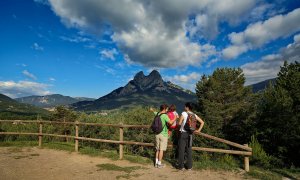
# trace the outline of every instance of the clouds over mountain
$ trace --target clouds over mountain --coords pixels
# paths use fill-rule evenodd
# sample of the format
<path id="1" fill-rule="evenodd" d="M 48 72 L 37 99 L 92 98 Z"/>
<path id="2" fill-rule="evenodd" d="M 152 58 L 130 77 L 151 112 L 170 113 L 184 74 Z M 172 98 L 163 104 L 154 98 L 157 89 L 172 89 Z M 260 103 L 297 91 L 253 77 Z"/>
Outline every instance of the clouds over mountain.
<path id="1" fill-rule="evenodd" d="M 290 63 L 297 61 L 299 62 L 300 56 L 300 34 L 294 36 L 294 42 L 281 49 L 277 54 L 272 54 L 264 56 L 262 59 L 241 66 L 247 79 L 247 84 L 252 84 L 268 79 L 276 77 L 278 72 L 279 72 L 281 66 L 283 65 L 284 61 L 286 61 Z"/>
<path id="2" fill-rule="evenodd" d="M 17 82 L 13 81 L 0 81 L 0 93 L 4 94 L 12 98 L 23 97 L 33 95 L 45 95 L 50 94 L 50 91 L 48 89 L 50 85 L 45 84 L 41 83 L 34 82 L 28 81 L 21 81 Z"/>
<path id="3" fill-rule="evenodd" d="M 236 32 L 229 34 L 229 38 L 231 42 L 230 46 L 223 50 L 223 54 L 224 58 L 229 59 L 235 58 L 241 54 L 249 50 L 254 49 L 261 47 L 266 44 L 279 38 L 287 37 L 299 31 L 300 31 L 300 26 L 299 22 L 300 16 L 300 8 L 299 8 L 292 11 L 285 15 L 278 15 L 270 18 L 264 21 L 260 21 L 249 25 L 243 32 L 236 33 Z"/>
<path id="4" fill-rule="evenodd" d="M 193 65 L 197 66 L 206 61 L 211 57 L 216 55 L 216 47 L 208 42 L 200 43 L 192 41 L 185 35 L 190 32 L 191 36 L 195 35 L 199 33 L 206 39 L 213 39 L 219 32 L 218 27 L 220 22 L 227 22 L 231 25 L 238 23 L 251 13 L 251 9 L 255 6 L 256 0 L 225 0 L 221 1 L 215 0 L 204 0 L 206 1 L 190 0 L 185 1 L 177 0 L 147 1 L 127 0 L 112 0 L 108 1 L 100 0 L 81 1 L 65 0 L 49 0 L 49 1 L 54 12 L 61 17 L 61 21 L 67 26 L 87 30 L 96 34 L 102 34 L 108 26 L 113 30 L 112 39 L 116 42 L 118 47 L 122 52 L 131 62 L 143 65 L 147 67 L 173 67 Z M 196 17 L 192 20 L 189 18 L 192 14 Z"/>

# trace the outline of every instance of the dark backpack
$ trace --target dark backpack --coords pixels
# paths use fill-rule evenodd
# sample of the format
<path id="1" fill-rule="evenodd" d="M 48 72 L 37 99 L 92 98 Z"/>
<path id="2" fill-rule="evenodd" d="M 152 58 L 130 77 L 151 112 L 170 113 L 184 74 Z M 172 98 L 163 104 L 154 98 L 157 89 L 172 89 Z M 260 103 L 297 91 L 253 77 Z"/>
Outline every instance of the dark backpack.
<path id="1" fill-rule="evenodd" d="M 194 113 L 188 113 L 187 111 L 188 116 L 186 122 L 184 126 L 184 130 L 191 134 L 195 132 L 194 131 L 196 130 L 197 121 L 196 116 Z"/>
<path id="2" fill-rule="evenodd" d="M 158 112 L 154 119 L 151 126 L 152 131 L 156 134 L 158 134 L 162 132 L 163 128 L 162 122 L 160 117 L 162 114 L 166 114 L 165 113 L 159 114 Z"/>

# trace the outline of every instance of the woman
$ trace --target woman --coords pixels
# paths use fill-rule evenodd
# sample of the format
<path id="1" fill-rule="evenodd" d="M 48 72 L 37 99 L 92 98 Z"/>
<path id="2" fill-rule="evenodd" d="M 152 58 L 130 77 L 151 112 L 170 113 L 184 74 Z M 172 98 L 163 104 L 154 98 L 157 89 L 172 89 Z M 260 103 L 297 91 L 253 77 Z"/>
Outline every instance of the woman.
<path id="1" fill-rule="evenodd" d="M 176 106 L 173 104 L 171 104 L 167 113 L 168 116 L 170 120 L 174 121 L 172 125 L 171 123 L 168 127 L 168 134 L 170 138 L 172 135 L 172 130 L 177 128 L 178 125 L 177 120 L 179 117 L 178 113 L 176 111 Z"/>

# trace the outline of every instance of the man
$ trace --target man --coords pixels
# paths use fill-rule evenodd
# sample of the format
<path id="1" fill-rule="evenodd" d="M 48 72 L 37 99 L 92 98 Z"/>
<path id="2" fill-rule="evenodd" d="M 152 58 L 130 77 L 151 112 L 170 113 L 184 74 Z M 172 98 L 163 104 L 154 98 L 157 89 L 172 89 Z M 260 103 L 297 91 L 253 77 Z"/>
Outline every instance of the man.
<path id="1" fill-rule="evenodd" d="M 180 130 L 179 129 L 180 132 L 178 146 L 178 167 L 176 167 L 180 170 L 183 170 L 185 165 L 187 170 L 191 170 L 192 168 L 192 134 L 191 134 L 184 129 L 184 127 L 188 117 L 188 114 L 194 114 L 196 119 L 200 124 L 200 125 L 199 129 L 195 130 L 196 134 L 198 131 L 198 133 L 202 130 L 204 123 L 204 121 L 191 111 L 193 110 L 191 103 L 186 103 L 185 105 L 185 109 L 184 113 L 183 111 L 179 120 Z M 187 155 L 186 164 L 184 164 L 184 160 L 185 154 Z"/>
<path id="2" fill-rule="evenodd" d="M 164 104 L 160 106 L 160 112 L 158 113 L 153 110 L 155 109 L 151 108 L 150 107 L 150 111 L 154 112 L 154 113 L 156 116 L 160 116 L 160 120 L 161 118 L 163 128 L 161 132 L 155 136 L 156 157 L 155 162 L 155 167 L 160 168 L 162 168 L 166 166 L 161 162 L 162 160 L 164 151 L 166 151 L 168 142 L 168 130 L 167 123 L 169 124 L 173 124 L 176 119 L 170 120 L 167 114 L 166 114 L 168 110 L 168 106 L 165 104 Z"/>

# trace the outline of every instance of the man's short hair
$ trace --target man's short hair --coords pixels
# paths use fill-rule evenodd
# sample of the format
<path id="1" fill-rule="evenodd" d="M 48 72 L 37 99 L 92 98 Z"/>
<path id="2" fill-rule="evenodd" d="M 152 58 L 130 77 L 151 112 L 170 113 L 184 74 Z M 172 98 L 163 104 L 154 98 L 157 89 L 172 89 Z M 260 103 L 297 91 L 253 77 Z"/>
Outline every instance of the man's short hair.
<path id="1" fill-rule="evenodd" d="M 190 109 L 188 110 L 193 110 L 193 108 L 192 103 L 188 102 L 186 104 L 185 102 L 185 107 L 188 107 Z"/>
<path id="2" fill-rule="evenodd" d="M 162 111 L 168 108 L 168 105 L 166 104 L 162 104 L 160 107 L 160 111 Z"/>

